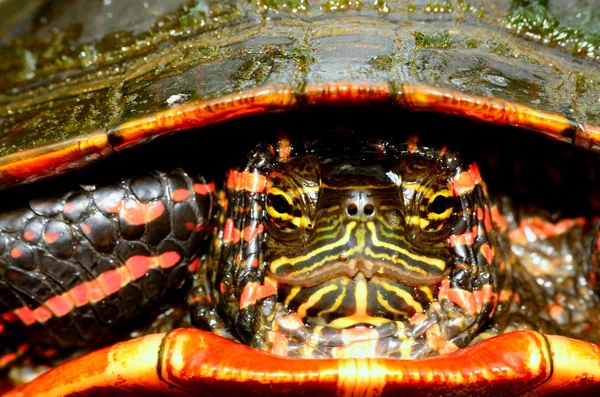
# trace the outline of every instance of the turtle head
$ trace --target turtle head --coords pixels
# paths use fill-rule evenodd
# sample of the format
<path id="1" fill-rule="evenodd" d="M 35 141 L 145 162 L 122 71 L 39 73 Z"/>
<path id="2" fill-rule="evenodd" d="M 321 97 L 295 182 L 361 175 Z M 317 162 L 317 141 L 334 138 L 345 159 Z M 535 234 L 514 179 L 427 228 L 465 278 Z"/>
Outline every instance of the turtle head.
<path id="1" fill-rule="evenodd" d="M 398 145 L 387 142 L 362 142 L 347 151 L 330 145 L 310 147 L 285 159 L 273 160 L 265 173 L 264 190 L 261 194 L 264 230 L 259 263 L 262 285 L 272 285 L 270 299 L 275 302 L 269 330 L 285 335 L 287 343 L 306 344 L 306 334 L 318 335 L 319 344 L 298 355 L 335 356 L 341 340 L 350 332 L 360 340 L 371 339 L 377 346 L 369 355 L 407 356 L 418 357 L 455 349 L 468 343 L 493 310 L 495 285 L 493 245 L 489 221 L 489 208 L 477 165 L 464 163 L 458 155 L 445 149 L 418 147 L 414 143 Z"/>
<path id="2" fill-rule="evenodd" d="M 432 302 L 438 285 L 449 274 L 452 255 L 446 241 L 452 230 L 450 226 L 455 215 L 454 200 L 441 167 L 434 161 L 422 161 L 414 156 L 386 158 L 375 154 L 372 159 L 367 156 L 349 157 L 308 156 L 295 158 L 278 166 L 267 180 L 267 205 L 269 238 L 266 244 L 265 259 L 268 264 L 268 273 L 277 281 L 281 298 L 307 324 L 344 328 L 361 324 L 377 325 L 392 320 L 407 320 Z"/>

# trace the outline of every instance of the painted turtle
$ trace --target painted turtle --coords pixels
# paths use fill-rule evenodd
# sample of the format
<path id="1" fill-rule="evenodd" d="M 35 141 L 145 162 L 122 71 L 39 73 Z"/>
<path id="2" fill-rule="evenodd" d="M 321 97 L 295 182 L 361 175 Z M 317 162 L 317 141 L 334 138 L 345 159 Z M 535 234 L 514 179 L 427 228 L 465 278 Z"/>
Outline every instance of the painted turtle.
<path id="1" fill-rule="evenodd" d="M 600 152 L 598 34 L 593 2 L 499 1 L 406 2 L 298 1 L 34 1 L 25 6 L 6 0 L 1 4 L 0 173 L 4 209 L 0 217 L 0 364 L 6 372 L 33 362 L 58 360 L 69 349 L 95 350 L 60 366 L 6 395 L 81 395 L 128 394 L 221 395 L 341 394 L 350 395 L 551 395 L 598 393 L 600 385 L 598 182 L 596 173 Z M 222 190 L 212 181 L 226 174 Z"/>

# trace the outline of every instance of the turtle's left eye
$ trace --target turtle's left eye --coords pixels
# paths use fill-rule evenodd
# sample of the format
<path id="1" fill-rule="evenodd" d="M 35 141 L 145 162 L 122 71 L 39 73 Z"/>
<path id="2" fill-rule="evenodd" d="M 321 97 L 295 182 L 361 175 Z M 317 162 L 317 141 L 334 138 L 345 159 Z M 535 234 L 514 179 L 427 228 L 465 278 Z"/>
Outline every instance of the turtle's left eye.
<path id="1" fill-rule="evenodd" d="M 446 191 L 435 193 L 433 198 L 430 199 L 427 208 L 427 217 L 434 220 L 448 218 L 451 214 L 453 207 L 453 201 L 451 196 L 446 195 Z"/>

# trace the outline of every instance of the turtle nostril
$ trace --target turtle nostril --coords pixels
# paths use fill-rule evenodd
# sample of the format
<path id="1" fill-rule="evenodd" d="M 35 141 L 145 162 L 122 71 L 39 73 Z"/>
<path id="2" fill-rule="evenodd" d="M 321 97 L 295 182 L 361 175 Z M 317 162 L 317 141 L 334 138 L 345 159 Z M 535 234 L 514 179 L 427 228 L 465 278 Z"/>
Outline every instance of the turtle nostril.
<path id="1" fill-rule="evenodd" d="M 353 216 L 357 215 L 358 212 L 358 208 L 356 204 L 349 204 L 347 208 L 347 213 L 349 216 Z"/>
<path id="2" fill-rule="evenodd" d="M 372 204 L 366 204 L 363 209 L 364 214 L 368 216 L 372 215 L 375 211 L 374 205 Z"/>

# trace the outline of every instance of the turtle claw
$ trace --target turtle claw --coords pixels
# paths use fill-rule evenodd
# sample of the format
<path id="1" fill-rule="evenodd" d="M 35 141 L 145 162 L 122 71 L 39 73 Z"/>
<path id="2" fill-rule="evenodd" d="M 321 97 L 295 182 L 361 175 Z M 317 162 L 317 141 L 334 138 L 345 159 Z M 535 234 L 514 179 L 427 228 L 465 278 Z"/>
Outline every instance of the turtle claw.
<path id="1" fill-rule="evenodd" d="M 302 395 L 386 396 L 399 395 L 424 396 L 512 396 L 598 395 L 600 391 L 600 346 L 559 336 L 548 336 L 532 331 L 521 331 L 504 334 L 449 354 L 421 360 L 370 359 L 292 359 L 268 354 L 206 332 L 193 329 L 178 329 L 166 334 L 156 334 L 121 343 L 74 360 L 41 376 L 36 380 L 5 395 L 10 396 L 117 395 L 193 395 L 212 396 L 235 395 L 255 396 Z"/>

